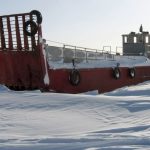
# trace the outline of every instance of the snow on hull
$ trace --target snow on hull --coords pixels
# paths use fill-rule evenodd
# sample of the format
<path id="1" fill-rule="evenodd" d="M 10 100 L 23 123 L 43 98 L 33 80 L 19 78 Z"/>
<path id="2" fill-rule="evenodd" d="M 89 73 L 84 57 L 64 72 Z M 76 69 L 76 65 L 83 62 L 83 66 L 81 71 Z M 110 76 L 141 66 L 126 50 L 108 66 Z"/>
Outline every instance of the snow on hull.
<path id="1" fill-rule="evenodd" d="M 91 95 L 81 94 L 75 95 L 67 94 L 45 93 L 40 93 L 39 91 L 25 92 L 12 92 L 2 87 L 0 99 L 0 149 L 4 150 L 8 149 L 23 150 L 33 149 L 38 150 L 47 150 L 52 149 L 71 150 L 69 149 L 77 150 L 82 149 L 86 150 L 109 149 L 150 149 L 150 120 L 149 116 L 150 110 L 150 81 L 137 86 L 120 89 L 104 95 Z"/>
<path id="2" fill-rule="evenodd" d="M 146 58 L 148 57 L 142 56 L 116 56 L 114 55 L 113 59 L 111 58 L 104 58 L 106 57 L 99 59 L 92 59 L 94 60 L 90 59 L 86 61 L 87 60 L 85 60 L 79 63 L 75 63 L 76 68 L 80 69 L 91 68 L 105 68 L 116 67 L 116 66 L 118 63 L 120 67 L 128 67 L 145 66 L 150 66 L 150 59 Z M 68 63 L 64 63 L 63 60 L 58 61 L 54 61 L 48 60 L 49 67 L 54 69 L 60 69 L 71 68 L 73 67 L 72 62 Z"/>
<path id="3" fill-rule="evenodd" d="M 150 60 L 144 56 L 120 56 L 112 55 L 112 56 L 108 58 L 106 56 L 106 58 L 102 55 L 105 58 L 89 60 L 91 59 L 79 61 L 75 59 L 72 63 L 71 59 L 68 59 L 65 63 L 62 59 L 57 60 L 53 59 L 48 59 L 49 65 L 49 71 L 48 69 L 50 79 L 51 79 L 50 85 L 48 87 L 49 91 L 54 91 L 60 93 L 71 93 L 73 94 L 86 92 L 95 90 L 101 93 L 109 92 L 118 88 L 131 85 L 135 85 L 142 82 L 150 80 Z M 74 67 L 77 71 L 79 76 L 77 78 L 77 75 L 72 73 Z M 77 81 L 78 79 L 79 83 L 75 86 L 73 82 Z M 118 70 L 116 73 L 116 69 Z"/>

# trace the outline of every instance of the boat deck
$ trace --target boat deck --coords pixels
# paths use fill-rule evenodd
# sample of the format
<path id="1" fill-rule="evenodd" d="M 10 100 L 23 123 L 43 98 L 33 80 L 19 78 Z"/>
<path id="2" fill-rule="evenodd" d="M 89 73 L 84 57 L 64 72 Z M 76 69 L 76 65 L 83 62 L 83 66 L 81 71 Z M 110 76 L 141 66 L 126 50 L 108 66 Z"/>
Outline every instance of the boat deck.
<path id="1" fill-rule="evenodd" d="M 46 50 L 46 54 L 48 63 L 50 68 L 56 69 L 65 68 L 72 68 L 73 66 L 73 61 L 76 68 L 102 68 L 115 67 L 118 65 L 121 67 L 128 67 L 145 66 L 149 66 L 150 64 L 150 59 L 144 56 L 130 56 L 116 55 L 105 51 L 101 51 L 90 49 L 83 49 L 79 48 L 73 49 L 64 47 L 48 46 L 47 46 L 45 50 Z"/>

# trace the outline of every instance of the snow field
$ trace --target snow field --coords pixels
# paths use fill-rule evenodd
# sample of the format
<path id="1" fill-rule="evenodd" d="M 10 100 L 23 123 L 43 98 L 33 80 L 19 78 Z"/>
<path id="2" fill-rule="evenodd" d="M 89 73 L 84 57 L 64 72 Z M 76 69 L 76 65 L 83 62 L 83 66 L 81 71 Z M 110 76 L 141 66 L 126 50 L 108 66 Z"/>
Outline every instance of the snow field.
<path id="1" fill-rule="evenodd" d="M 150 149 L 150 116 L 149 118 L 150 110 L 150 81 L 136 86 L 126 87 L 101 95 L 77 94 L 76 95 L 70 94 L 44 93 L 40 93 L 40 91 L 24 92 L 13 92 L 2 86 L 0 89 L 0 150 L 26 150 L 30 149 L 34 150 L 47 150 L 51 149 L 53 150 L 57 149 L 66 150 L 102 150 L 100 149 L 108 150 L 112 149 L 116 150 L 125 149 L 139 149 L 141 150 Z"/>

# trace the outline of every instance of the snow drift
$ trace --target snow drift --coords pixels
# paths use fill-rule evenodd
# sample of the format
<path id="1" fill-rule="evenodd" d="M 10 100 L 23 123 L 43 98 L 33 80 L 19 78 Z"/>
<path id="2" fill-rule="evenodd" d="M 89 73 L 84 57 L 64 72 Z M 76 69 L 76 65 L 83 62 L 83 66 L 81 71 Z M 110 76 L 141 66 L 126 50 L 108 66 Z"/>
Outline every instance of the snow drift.
<path id="1" fill-rule="evenodd" d="M 3 86 L 0 87 L 0 149 L 5 150 L 11 149 L 20 150 L 25 150 L 29 149 L 42 150 L 58 149 L 65 150 L 77 150 L 81 149 L 86 150 L 112 149 L 116 150 L 125 149 L 150 149 L 150 116 L 149 118 L 150 110 L 150 82 L 145 82 L 144 84 L 140 84 L 136 86 L 122 88 L 112 92 L 101 95 L 85 94 L 81 94 L 73 95 L 69 94 L 41 93 L 39 91 L 27 92 L 29 91 L 21 92 L 14 92 L 9 90 Z"/>

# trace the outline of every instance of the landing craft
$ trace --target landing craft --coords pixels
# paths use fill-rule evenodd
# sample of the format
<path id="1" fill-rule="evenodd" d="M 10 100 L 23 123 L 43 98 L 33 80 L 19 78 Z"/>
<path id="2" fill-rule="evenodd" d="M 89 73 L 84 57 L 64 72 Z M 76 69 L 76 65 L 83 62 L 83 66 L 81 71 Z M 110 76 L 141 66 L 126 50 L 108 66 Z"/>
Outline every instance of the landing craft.
<path id="1" fill-rule="evenodd" d="M 122 35 L 123 41 L 123 55 L 117 52 L 112 54 L 111 47 L 109 51 L 101 50 L 80 47 L 64 44 L 61 46 L 57 46 L 53 44 L 46 44 L 48 40 L 44 40 L 42 36 L 42 16 L 40 12 L 36 10 L 34 10 L 29 13 L 14 14 L 10 15 L 0 16 L 0 84 L 6 85 L 8 87 L 13 90 L 29 90 L 40 89 L 41 91 L 67 93 L 81 93 L 96 90 L 100 93 L 108 92 L 124 86 L 134 85 L 145 81 L 150 80 L 150 33 L 143 31 L 143 27 L 141 25 L 139 33 L 131 32 L 131 33 Z"/>

